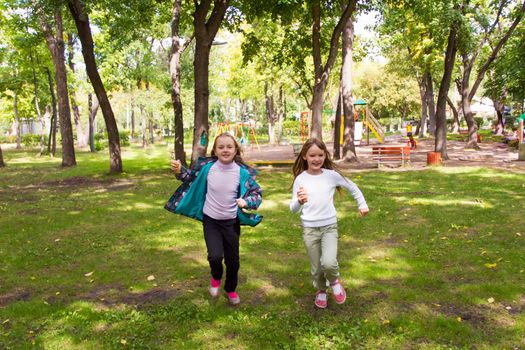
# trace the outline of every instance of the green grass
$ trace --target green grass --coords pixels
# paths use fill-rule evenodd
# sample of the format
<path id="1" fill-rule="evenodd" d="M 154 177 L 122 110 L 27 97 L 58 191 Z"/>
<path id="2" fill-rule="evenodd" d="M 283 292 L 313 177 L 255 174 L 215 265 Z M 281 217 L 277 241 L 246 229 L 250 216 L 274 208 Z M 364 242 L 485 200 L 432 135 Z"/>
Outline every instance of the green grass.
<path id="1" fill-rule="evenodd" d="M 8 167 L 0 169 L 0 349 L 444 349 L 525 349 L 525 220 L 524 174 L 480 168 L 445 168 L 410 172 L 369 172 L 348 174 L 365 193 L 371 211 L 369 216 L 359 220 L 354 201 L 347 195 L 336 200 L 339 216 L 339 262 L 349 298 L 345 305 L 330 304 L 328 310 L 315 310 L 309 275 L 309 265 L 302 241 L 299 219 L 288 211 L 290 173 L 280 169 L 261 171 L 259 181 L 264 190 L 264 202 L 259 212 L 266 217 L 257 228 L 243 228 L 241 239 L 240 308 L 229 307 L 224 297 L 211 302 L 207 294 L 208 273 L 201 223 L 166 212 L 163 205 L 178 184 L 167 168 L 169 153 L 166 147 L 158 146 L 146 149 L 126 148 L 123 153 L 124 175 L 106 176 L 109 166 L 106 151 L 97 154 L 77 153 L 78 167 L 61 170 L 60 159 L 36 158 L 24 151 L 3 150 Z"/>

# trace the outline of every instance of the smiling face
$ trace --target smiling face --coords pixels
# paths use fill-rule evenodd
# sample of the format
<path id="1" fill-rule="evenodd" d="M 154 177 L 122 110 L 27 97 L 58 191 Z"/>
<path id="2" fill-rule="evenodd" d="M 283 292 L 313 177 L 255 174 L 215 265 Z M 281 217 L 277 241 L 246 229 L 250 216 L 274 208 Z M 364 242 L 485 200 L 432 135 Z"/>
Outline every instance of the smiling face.
<path id="1" fill-rule="evenodd" d="M 318 147 L 317 145 L 313 144 L 307 151 L 303 158 L 307 163 L 308 166 L 307 171 L 309 174 L 316 175 L 321 173 L 321 169 L 325 163 L 326 155 L 325 151 Z"/>
<path id="2" fill-rule="evenodd" d="M 225 135 L 216 138 L 213 150 L 213 154 L 217 156 L 219 161 L 222 163 L 227 164 L 231 163 L 234 159 L 234 158 L 238 151 L 236 144 L 233 138 Z"/>

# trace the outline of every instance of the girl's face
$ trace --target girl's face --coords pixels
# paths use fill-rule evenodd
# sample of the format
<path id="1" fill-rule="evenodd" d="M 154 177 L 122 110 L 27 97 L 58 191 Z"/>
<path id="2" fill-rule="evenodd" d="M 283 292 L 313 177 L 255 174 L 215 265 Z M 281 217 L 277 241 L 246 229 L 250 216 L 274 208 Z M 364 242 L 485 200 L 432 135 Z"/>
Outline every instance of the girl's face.
<path id="1" fill-rule="evenodd" d="M 317 145 L 313 144 L 307 151 L 303 158 L 307 163 L 308 166 L 307 171 L 310 174 L 319 174 L 323 171 L 321 169 L 325 161 L 326 157 L 325 151 L 319 148 Z"/>
<path id="2" fill-rule="evenodd" d="M 232 162 L 237 152 L 236 146 L 234 141 L 229 137 L 219 137 L 216 141 L 214 151 L 215 154 L 218 158 L 221 163 L 227 164 Z"/>

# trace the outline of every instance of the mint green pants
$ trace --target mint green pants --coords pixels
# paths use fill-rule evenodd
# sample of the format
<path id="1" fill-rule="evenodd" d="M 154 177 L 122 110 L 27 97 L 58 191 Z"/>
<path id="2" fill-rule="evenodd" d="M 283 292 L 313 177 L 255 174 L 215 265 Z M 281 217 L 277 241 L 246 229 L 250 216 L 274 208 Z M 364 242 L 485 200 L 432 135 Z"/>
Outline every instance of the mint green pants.
<path id="1" fill-rule="evenodd" d="M 311 273 L 313 281 L 313 285 L 317 290 L 326 291 L 328 285 L 333 283 L 339 278 L 339 267 L 337 259 L 337 251 L 338 239 L 337 224 L 318 227 L 303 227 L 303 239 L 311 265 Z"/>

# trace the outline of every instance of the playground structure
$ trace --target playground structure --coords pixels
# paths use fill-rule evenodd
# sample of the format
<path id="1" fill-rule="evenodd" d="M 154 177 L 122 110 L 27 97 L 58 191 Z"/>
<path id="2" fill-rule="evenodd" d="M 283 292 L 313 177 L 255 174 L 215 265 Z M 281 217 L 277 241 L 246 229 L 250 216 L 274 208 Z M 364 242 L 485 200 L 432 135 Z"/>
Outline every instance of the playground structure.
<path id="1" fill-rule="evenodd" d="M 354 144 L 357 145 L 361 144 L 364 132 L 366 135 L 366 145 L 369 145 L 370 131 L 375 135 L 379 142 L 379 143 L 383 144 L 385 139 L 384 134 L 385 133 L 382 127 L 377 120 L 370 111 L 367 106 L 366 102 L 362 99 L 357 99 L 354 104 Z M 341 123 L 340 143 L 343 144 L 344 127 L 344 123 Z"/>
<path id="2" fill-rule="evenodd" d="M 223 133 L 227 133 L 235 137 L 241 146 L 245 147 L 249 144 L 253 146 L 254 143 L 258 149 L 260 149 L 255 132 L 255 123 L 249 122 L 237 122 L 232 125 L 229 121 L 224 122 L 218 122 L 216 126 L 216 130 L 214 138 Z M 251 143 L 249 140 L 251 137 Z"/>

